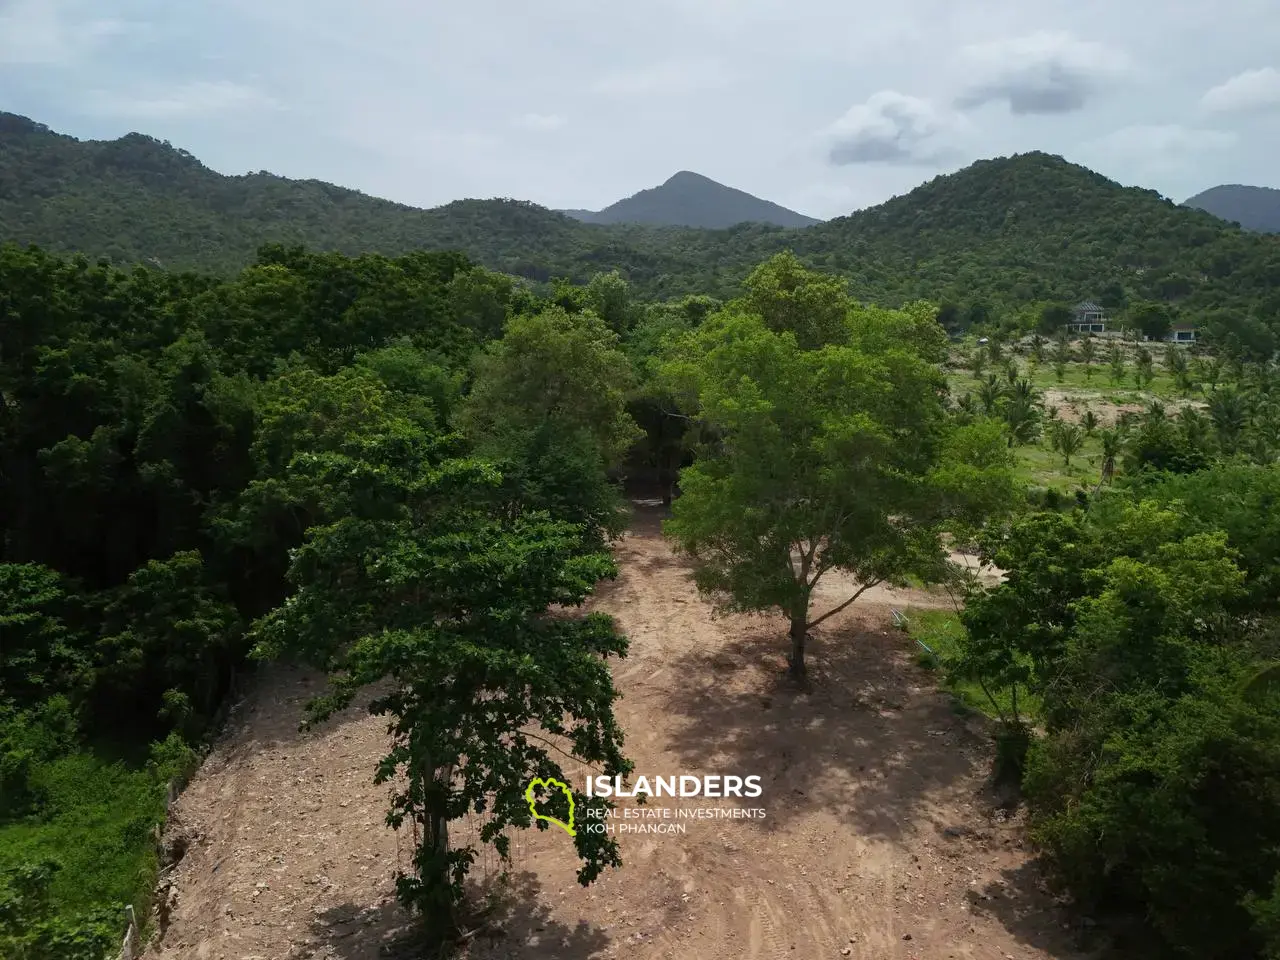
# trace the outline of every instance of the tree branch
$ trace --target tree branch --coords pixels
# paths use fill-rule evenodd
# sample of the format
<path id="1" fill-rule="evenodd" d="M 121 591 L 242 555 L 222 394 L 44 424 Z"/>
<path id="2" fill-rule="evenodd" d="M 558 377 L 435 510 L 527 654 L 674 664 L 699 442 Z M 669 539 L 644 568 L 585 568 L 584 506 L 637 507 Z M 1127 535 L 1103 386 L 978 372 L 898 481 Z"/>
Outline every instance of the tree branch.
<path id="1" fill-rule="evenodd" d="M 830 617 L 840 612 L 856 601 L 865 591 L 882 582 L 882 579 L 874 579 L 860 587 L 854 595 L 825 614 L 810 623 L 806 626 L 806 631 L 814 628 Z"/>

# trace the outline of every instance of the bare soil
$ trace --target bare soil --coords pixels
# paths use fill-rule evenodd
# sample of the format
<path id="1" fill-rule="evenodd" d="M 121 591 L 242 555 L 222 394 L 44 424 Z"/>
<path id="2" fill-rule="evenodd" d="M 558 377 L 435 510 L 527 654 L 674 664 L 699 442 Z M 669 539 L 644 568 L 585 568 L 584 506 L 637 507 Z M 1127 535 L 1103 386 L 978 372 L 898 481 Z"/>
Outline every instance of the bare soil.
<path id="1" fill-rule="evenodd" d="M 964 717 L 914 661 L 906 638 L 891 627 L 890 608 L 951 604 L 941 593 L 876 589 L 814 631 L 807 691 L 785 681 L 785 626 L 777 617 L 714 616 L 659 533 L 661 509 L 641 505 L 630 533 L 616 547 L 621 577 L 602 586 L 590 606 L 614 614 L 631 639 L 631 653 L 614 667 L 622 698 L 616 708 L 638 776 L 759 775 L 765 792 L 758 799 L 649 799 L 649 809 L 763 807 L 765 819 L 657 820 L 686 826 L 682 834 L 619 833 L 624 864 L 587 889 L 578 885 L 572 843 L 560 829 L 530 830 L 515 839 L 512 875 L 491 913 L 462 950 L 470 960 L 583 960 L 608 957 L 725 960 L 849 957 L 865 960 L 1085 958 L 1073 927 L 1044 888 L 1018 819 L 1000 810 L 985 780 L 991 750 L 982 719 Z M 406 919 L 394 902 L 393 871 L 407 864 L 410 841 L 384 826 L 388 788 L 372 786 L 372 773 L 385 748 L 384 721 L 352 712 L 305 736 L 296 731 L 303 703 L 320 688 L 314 675 L 277 666 L 263 674 L 235 712 L 226 737 L 176 804 L 171 835 L 186 837 L 190 847 L 171 873 L 170 922 L 148 957 L 205 960 L 365 960 L 407 953 Z M 479 860 L 473 872 L 481 886 L 499 876 L 492 856 Z M 849 595 L 834 581 L 816 602 L 816 609 Z M 565 770 L 579 785 L 588 770 Z M 476 824 L 457 824 L 461 836 Z"/>

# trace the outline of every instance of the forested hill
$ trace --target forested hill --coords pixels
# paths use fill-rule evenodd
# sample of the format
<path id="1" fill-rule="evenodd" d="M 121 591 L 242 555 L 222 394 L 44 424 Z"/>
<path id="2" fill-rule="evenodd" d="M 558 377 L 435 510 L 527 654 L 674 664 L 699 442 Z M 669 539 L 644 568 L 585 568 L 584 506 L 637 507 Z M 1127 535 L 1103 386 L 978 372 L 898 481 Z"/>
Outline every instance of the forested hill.
<path id="1" fill-rule="evenodd" d="M 561 212 L 587 222 L 605 224 L 627 223 L 723 229 L 743 223 L 760 223 L 791 228 L 814 226 L 820 221 L 689 171 L 680 171 L 659 186 L 641 191 L 599 211 L 567 210 Z"/>
<path id="2" fill-rule="evenodd" d="M 136 132 L 114 141 L 81 141 L 54 132 L 26 118 L 0 112 L 0 239 L 37 244 L 52 250 L 107 257 L 117 262 L 155 262 L 167 268 L 230 272 L 251 263 L 263 243 L 298 244 L 326 252 L 400 254 L 417 249 L 464 248 L 493 267 L 543 280 L 557 272 L 584 275 L 606 262 L 624 262 L 654 273 L 664 265 L 634 250 L 625 232 L 588 226 L 562 214 L 515 200 L 463 200 L 430 210 L 417 209 L 314 180 L 292 180 L 264 172 L 226 177 L 204 166 L 194 155 Z"/>
<path id="3" fill-rule="evenodd" d="M 1280 189 L 1233 184 L 1213 187 L 1185 201 L 1186 206 L 1206 211 L 1225 220 L 1238 223 L 1246 229 L 1273 233 L 1280 232 Z"/>
<path id="4" fill-rule="evenodd" d="M 1273 320 L 1280 316 L 1280 237 L 1253 235 L 1206 213 L 1182 207 L 1153 191 L 1124 187 L 1086 168 L 1041 152 L 978 162 L 954 174 L 937 177 L 901 197 L 794 235 L 793 248 L 807 259 L 854 277 L 855 286 L 894 302 L 919 296 L 958 302 L 985 301 L 994 306 L 1049 300 L 1097 299 L 1112 307 L 1135 297 L 1167 301 L 1197 312 L 1228 309 Z"/>
<path id="5" fill-rule="evenodd" d="M 165 267 L 225 271 L 251 263 L 258 245 L 273 242 L 350 253 L 456 248 L 487 266 L 540 281 L 559 275 L 581 280 L 616 267 L 646 296 L 732 294 L 751 267 L 779 249 L 790 248 L 812 263 L 850 276 L 856 296 L 892 304 L 918 297 L 998 310 L 1049 300 L 1099 299 L 1109 307 L 1136 297 L 1163 300 L 1197 312 L 1225 311 L 1274 323 L 1280 315 L 1280 237 L 1248 233 L 1207 213 L 1177 205 L 1152 191 L 1124 187 L 1061 158 L 1037 152 L 981 161 L 878 206 L 801 230 L 749 223 L 723 230 L 582 223 L 561 213 L 515 200 L 463 200 L 430 210 L 415 209 L 317 181 L 297 181 L 262 173 L 232 177 L 217 174 L 186 152 L 136 133 L 112 142 L 78 141 L 19 117 L 0 113 L 0 238 L 130 262 L 156 260 Z"/>

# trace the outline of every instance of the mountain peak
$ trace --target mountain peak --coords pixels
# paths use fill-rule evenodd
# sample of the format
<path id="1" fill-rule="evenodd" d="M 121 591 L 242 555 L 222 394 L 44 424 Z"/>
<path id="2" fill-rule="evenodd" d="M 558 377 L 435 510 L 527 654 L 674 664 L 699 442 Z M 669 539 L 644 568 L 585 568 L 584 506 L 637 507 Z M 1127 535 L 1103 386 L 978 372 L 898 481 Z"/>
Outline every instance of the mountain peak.
<path id="1" fill-rule="evenodd" d="M 1184 206 L 1202 210 L 1227 221 L 1237 223 L 1245 229 L 1259 232 L 1280 233 L 1280 190 L 1275 188 L 1237 184 L 1223 184 L 1204 191 L 1185 201 Z"/>
<path id="2" fill-rule="evenodd" d="M 680 170 L 659 186 L 643 190 L 600 211 L 566 210 L 561 212 L 580 220 L 601 224 L 635 223 L 662 226 L 679 226 L 712 229 L 724 229 L 751 222 L 790 228 L 812 226 L 820 221 L 719 183 L 694 171 Z"/>

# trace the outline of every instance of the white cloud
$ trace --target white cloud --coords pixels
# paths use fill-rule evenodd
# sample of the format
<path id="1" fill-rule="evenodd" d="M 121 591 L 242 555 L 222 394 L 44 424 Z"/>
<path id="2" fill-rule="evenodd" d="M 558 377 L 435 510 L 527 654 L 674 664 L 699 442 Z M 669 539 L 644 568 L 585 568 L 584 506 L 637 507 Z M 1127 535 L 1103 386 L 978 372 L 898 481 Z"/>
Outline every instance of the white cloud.
<path id="1" fill-rule="evenodd" d="M 1229 163 L 1240 138 L 1233 132 L 1182 126 L 1178 124 L 1128 125 L 1082 144 L 1076 150 L 1078 158 L 1088 166 L 1127 184 L 1154 187 L 1161 183 L 1178 183 L 1177 188 L 1160 190 L 1167 195 L 1192 193 L 1213 181 L 1204 177 L 1203 171 L 1218 157 Z"/>
<path id="2" fill-rule="evenodd" d="M 635 97 L 674 95 L 728 86 L 731 79 L 729 71 L 720 63 L 703 60 L 669 61 L 628 70 L 613 71 L 602 76 L 592 87 L 593 91 L 601 95 L 630 98 Z"/>
<path id="3" fill-rule="evenodd" d="M 66 65 L 78 60 L 105 39 L 125 32 L 130 26 L 120 20 L 97 18 L 81 18 L 76 11 L 69 11 L 59 0 L 16 0 L 0 11 L 0 65 Z"/>
<path id="4" fill-rule="evenodd" d="M 567 118 L 558 114 L 545 114 L 530 112 L 514 119 L 513 124 L 517 127 L 528 130 L 537 131 L 550 131 L 560 129 L 566 126 L 568 122 Z"/>
<path id="5" fill-rule="evenodd" d="M 1208 90 L 1200 99 L 1200 106 L 1210 113 L 1242 113 L 1280 107 L 1280 72 L 1271 66 L 1243 72 Z"/>
<path id="6" fill-rule="evenodd" d="M 873 95 L 865 102 L 852 107 L 825 131 L 829 163 L 838 166 L 867 163 L 930 164 L 953 158 L 958 152 L 958 141 L 967 130 L 967 124 L 963 117 L 938 107 L 927 100 L 890 90 L 884 90 Z"/>
<path id="7" fill-rule="evenodd" d="M 1135 157 L 1169 155 L 1183 156 L 1226 149 L 1235 145 L 1239 139 L 1236 134 L 1225 131 L 1190 128 L 1175 124 L 1160 125 L 1135 125 L 1122 128 L 1100 138 L 1096 142 L 1104 148 Z"/>
<path id="8" fill-rule="evenodd" d="M 90 111 L 103 115 L 142 120 L 159 120 L 208 115 L 240 110 L 281 109 L 281 104 L 253 87 L 224 80 L 220 81 L 200 81 L 177 85 L 159 94 L 144 96 L 133 96 L 98 90 L 91 95 Z"/>
<path id="9" fill-rule="evenodd" d="M 971 44 L 961 49 L 960 56 L 968 71 L 975 79 L 956 100 L 956 106 L 966 109 L 994 102 L 1006 102 L 1013 114 L 1056 114 L 1080 110 L 1091 97 L 1132 72 L 1134 67 L 1126 54 L 1100 43 L 1080 40 L 1068 33 L 1039 31 L 1025 36 Z"/>

